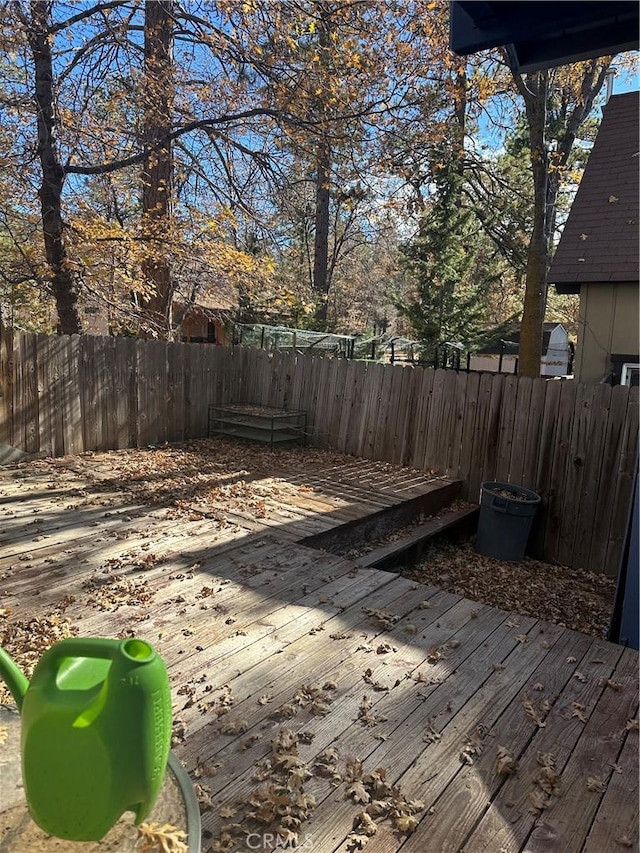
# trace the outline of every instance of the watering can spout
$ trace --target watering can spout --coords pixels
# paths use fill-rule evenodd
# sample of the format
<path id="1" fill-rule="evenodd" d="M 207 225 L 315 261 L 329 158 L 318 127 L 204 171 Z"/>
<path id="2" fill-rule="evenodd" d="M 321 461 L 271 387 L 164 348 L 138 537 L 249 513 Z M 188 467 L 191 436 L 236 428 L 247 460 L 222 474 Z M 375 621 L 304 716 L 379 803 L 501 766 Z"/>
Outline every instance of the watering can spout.
<path id="1" fill-rule="evenodd" d="M 0 647 L 0 677 L 5 683 L 12 695 L 15 701 L 19 711 L 21 711 L 24 697 L 30 682 L 11 657 Z"/>

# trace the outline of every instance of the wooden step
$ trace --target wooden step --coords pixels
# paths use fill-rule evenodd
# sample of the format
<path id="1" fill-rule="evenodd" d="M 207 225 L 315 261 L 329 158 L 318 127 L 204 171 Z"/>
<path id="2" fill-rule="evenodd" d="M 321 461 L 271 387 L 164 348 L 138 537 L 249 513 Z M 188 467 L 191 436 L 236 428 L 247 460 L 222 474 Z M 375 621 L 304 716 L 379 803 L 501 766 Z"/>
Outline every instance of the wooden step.
<path id="1" fill-rule="evenodd" d="M 444 512 L 437 518 L 432 519 L 417 527 L 410 535 L 376 548 L 356 559 L 355 562 L 364 567 L 373 567 L 381 569 L 393 568 L 401 561 L 405 563 L 414 563 L 419 557 L 426 543 L 430 540 L 448 530 L 456 529 L 457 533 L 466 536 L 470 535 L 477 525 L 478 506 L 455 511 Z"/>
<path id="2" fill-rule="evenodd" d="M 408 525 L 420 516 L 433 516 L 459 496 L 462 482 L 458 480 L 442 479 L 428 483 L 421 494 L 365 516 L 334 527 L 328 530 L 301 540 L 299 544 L 318 549 L 335 553 L 341 553 L 362 543 L 381 538 L 392 529 Z"/>

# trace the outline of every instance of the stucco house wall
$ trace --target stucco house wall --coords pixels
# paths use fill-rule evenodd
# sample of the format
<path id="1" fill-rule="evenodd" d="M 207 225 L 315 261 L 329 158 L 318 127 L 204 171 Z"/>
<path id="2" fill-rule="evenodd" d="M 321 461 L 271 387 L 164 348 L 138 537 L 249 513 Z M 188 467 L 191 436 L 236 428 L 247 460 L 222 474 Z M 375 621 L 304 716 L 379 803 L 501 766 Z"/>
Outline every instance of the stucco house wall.
<path id="1" fill-rule="evenodd" d="M 600 284 L 591 283 L 581 289 L 579 322 L 581 331 L 578 342 L 575 361 L 575 371 L 581 382 L 598 383 L 607 377 L 611 370 L 611 354 L 637 354 L 640 350 L 640 334 L 639 329 L 640 303 L 638 283 L 614 283 L 609 282 Z"/>

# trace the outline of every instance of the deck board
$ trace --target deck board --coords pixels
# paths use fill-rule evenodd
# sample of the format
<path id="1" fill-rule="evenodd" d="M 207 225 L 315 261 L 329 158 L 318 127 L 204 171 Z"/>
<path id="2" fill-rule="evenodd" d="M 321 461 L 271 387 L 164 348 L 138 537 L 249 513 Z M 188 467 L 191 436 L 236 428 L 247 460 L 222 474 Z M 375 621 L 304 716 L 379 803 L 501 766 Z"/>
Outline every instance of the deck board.
<path id="1" fill-rule="evenodd" d="M 174 751 L 214 803 L 202 815 L 208 851 L 230 824 L 239 825 L 234 850 L 246 851 L 248 833 L 264 831 L 244 815 L 250 801 L 279 769 L 267 770 L 262 782 L 254 776 L 273 756 L 273 743 L 284 730 L 306 734 L 295 759 L 312 774 L 295 790 L 315 798 L 315 806 L 299 828 L 314 853 L 336 853 L 352 847 L 354 819 L 366 807 L 346 797 L 346 763 L 358 759 L 367 773 L 384 767 L 387 782 L 397 787 L 396 800 L 421 801 L 413 834 L 406 836 L 381 817 L 365 848 L 368 853 L 546 853 L 557 850 L 587 853 L 638 848 L 638 741 L 637 720 L 637 652 L 535 619 L 503 611 L 302 545 L 300 538 L 396 506 L 433 488 L 433 479 L 351 458 L 307 472 L 263 470 L 247 477 L 267 494 L 259 517 L 253 504 L 230 510 L 221 500 L 198 510 L 198 494 L 186 512 L 133 500 L 131 492 L 111 487 L 119 463 L 105 453 L 89 457 L 32 463 L 0 472 L 0 628 L 35 618 L 65 618 L 82 633 L 118 636 L 135 633 L 153 642 L 167 663 L 172 689 L 175 725 Z M 539 814 L 530 810 L 543 755 L 553 755 L 558 787 Z M 497 747 L 504 746 L 519 764 L 513 775 L 497 773 Z M 318 757 L 334 749 L 339 783 L 318 770 Z M 115 592 L 125 582 L 149 600 L 137 602 Z M 114 594 L 101 603 L 96 581 Z M 588 778 L 601 778 L 602 790 L 590 791 Z M 242 722 L 241 731 L 224 732 L 228 724 Z M 327 701 L 312 705 L 311 694 Z M 282 494 L 268 493 L 267 481 Z"/>

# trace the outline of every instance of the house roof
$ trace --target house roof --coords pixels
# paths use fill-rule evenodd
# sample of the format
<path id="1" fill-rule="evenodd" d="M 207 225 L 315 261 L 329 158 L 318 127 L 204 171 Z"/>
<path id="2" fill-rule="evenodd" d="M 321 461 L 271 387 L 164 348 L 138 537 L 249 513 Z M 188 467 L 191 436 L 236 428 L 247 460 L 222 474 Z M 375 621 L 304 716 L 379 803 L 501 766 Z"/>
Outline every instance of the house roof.
<path id="1" fill-rule="evenodd" d="M 516 71 L 527 72 L 598 56 L 611 55 L 638 47 L 639 6 L 637 2 L 618 2 L 614 0 L 583 2 L 527 2 L 510 0 L 459 2 L 451 2 L 450 44 L 454 52 L 465 55 L 489 48 L 505 45 Z"/>
<path id="2" fill-rule="evenodd" d="M 509 355 L 518 354 L 519 349 L 521 329 L 519 324 L 514 324 L 507 327 L 492 337 L 481 347 L 476 350 L 476 354 L 489 355 L 498 355 L 502 352 Z M 543 325 L 542 352 L 544 353 L 548 350 L 550 336 L 553 330 L 557 328 L 559 324 L 555 322 L 545 322 Z M 503 341 L 506 346 L 502 351 Z"/>
<path id="3" fill-rule="evenodd" d="M 579 293 L 581 283 L 637 282 L 639 278 L 639 172 L 640 168 L 639 121 L 639 92 L 632 92 L 611 97 L 603 111 L 603 118 L 579 188 L 573 203 L 550 269 L 549 280 L 560 293 Z"/>

